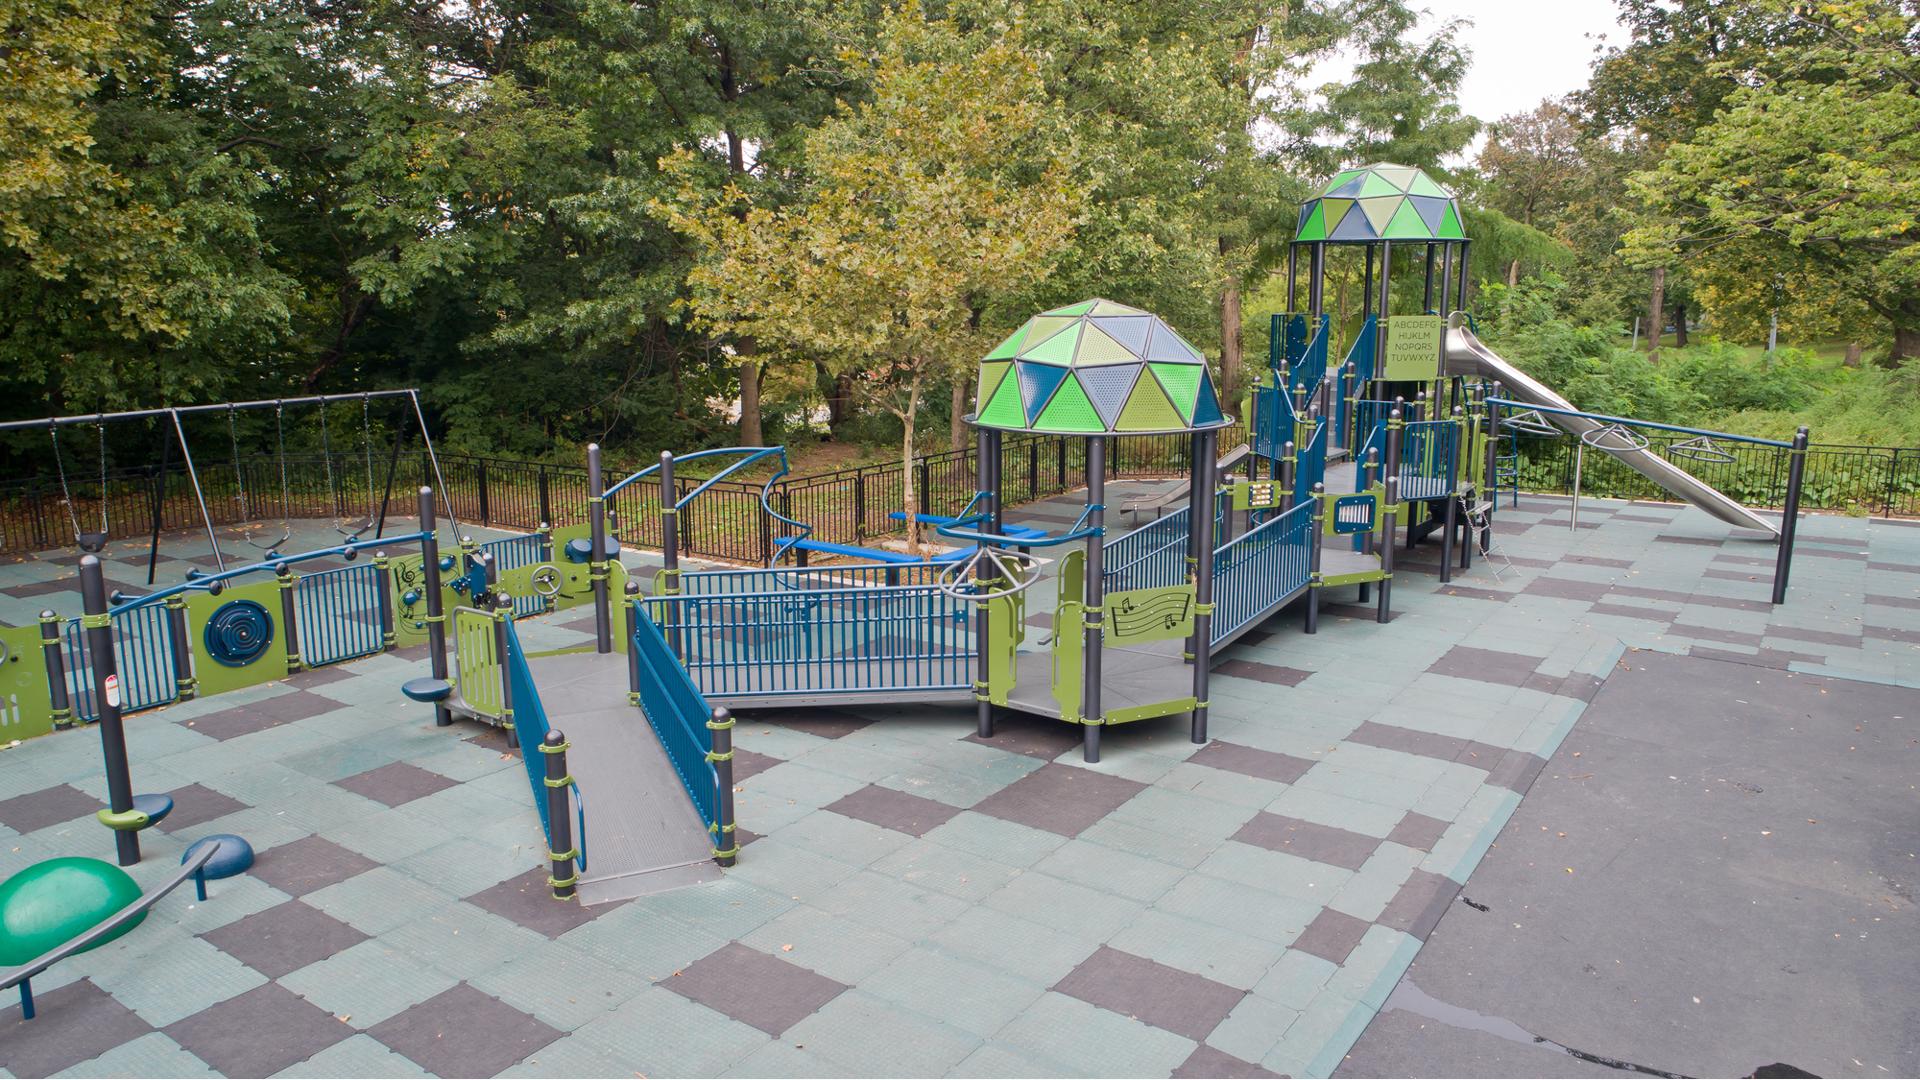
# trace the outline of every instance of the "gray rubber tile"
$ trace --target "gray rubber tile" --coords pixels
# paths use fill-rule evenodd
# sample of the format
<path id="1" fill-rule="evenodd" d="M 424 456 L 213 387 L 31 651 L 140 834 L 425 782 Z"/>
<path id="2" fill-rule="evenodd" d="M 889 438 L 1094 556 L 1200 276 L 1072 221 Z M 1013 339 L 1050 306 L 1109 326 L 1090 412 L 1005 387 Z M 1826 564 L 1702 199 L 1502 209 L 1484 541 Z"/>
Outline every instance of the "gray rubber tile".
<path id="1" fill-rule="evenodd" d="M 1245 992 L 1204 977 L 1103 945 L 1051 989 L 1195 1041 L 1204 1040 L 1245 996 Z"/>
<path id="2" fill-rule="evenodd" d="M 436 1075 L 446 1077 L 489 1077 L 519 1062 L 560 1038 L 563 1033 L 535 1018 L 463 982 L 368 1029 L 370 1036 Z"/>
<path id="3" fill-rule="evenodd" d="M 869 783 L 865 788 L 845 796 L 823 808 L 845 816 L 918 837 L 943 824 L 961 812 L 960 808 L 934 800 Z"/>
<path id="4" fill-rule="evenodd" d="M 1070 837 L 1077 836 L 1147 787 L 1134 780 L 1050 762 L 974 805 L 974 811 Z"/>
<path id="5" fill-rule="evenodd" d="M 1315 764 L 1311 760 L 1222 741 L 1214 740 L 1194 752 L 1187 760 L 1193 763 L 1257 778 L 1290 784 L 1302 777 Z"/>
<path id="6" fill-rule="evenodd" d="M 456 785 L 455 781 L 439 774 L 405 762 L 394 762 L 333 782 L 338 786 L 393 808 Z"/>
<path id="7" fill-rule="evenodd" d="M 776 1037 L 825 1006 L 847 989 L 846 985 L 734 941 L 659 982 L 665 988 Z"/>
<path id="8" fill-rule="evenodd" d="M 47 1076 L 93 1058 L 117 1046 L 151 1032 L 153 1027 L 89 980 L 82 979 L 65 986 L 35 995 L 36 1019 L 23 1021 L 17 1001 L 0 1010 L 0 1068 L 21 1077 Z M 15 997 L 15 991 L 8 990 L 7 997 Z"/>
<path id="9" fill-rule="evenodd" d="M 260 852 L 251 874 L 291 896 L 302 896 L 355 876 L 380 865 L 369 859 L 321 837 L 310 836 Z"/>
<path id="10" fill-rule="evenodd" d="M 205 940 L 269 978 L 276 978 L 330 957 L 368 938 L 364 933 L 300 901 L 291 900 L 252 914 L 202 935 Z"/>
<path id="11" fill-rule="evenodd" d="M 183 1048 L 229 1077 L 260 1077 L 272 1075 L 354 1035 L 354 1028 L 276 983 L 267 983 L 165 1027 L 164 1032 Z"/>
<path id="12" fill-rule="evenodd" d="M 98 799 L 69 785 L 63 784 L 0 801 L 0 824 L 22 834 L 90 815 L 104 808 L 104 804 Z"/>
<path id="13" fill-rule="evenodd" d="M 1382 841 L 1372 836 L 1263 811 L 1254 816 L 1233 835 L 1233 840 L 1323 863 L 1358 871 L 1367 861 Z"/>

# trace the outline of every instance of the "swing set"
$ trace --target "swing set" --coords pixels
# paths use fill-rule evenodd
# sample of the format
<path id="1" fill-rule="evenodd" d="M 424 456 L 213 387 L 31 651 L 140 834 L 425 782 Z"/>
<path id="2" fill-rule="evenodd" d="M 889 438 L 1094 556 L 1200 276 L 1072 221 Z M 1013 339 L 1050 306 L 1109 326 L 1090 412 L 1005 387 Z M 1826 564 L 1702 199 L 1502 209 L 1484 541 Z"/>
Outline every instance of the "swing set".
<path id="1" fill-rule="evenodd" d="M 293 536 L 294 498 L 291 484 L 285 418 L 288 408 L 317 407 L 328 513 L 332 527 L 345 541 L 348 561 L 358 552 L 353 546 L 371 531 L 376 540 L 385 530 L 385 508 L 391 496 L 401 448 L 409 423 L 417 425 L 448 520 L 458 534 L 458 526 L 415 388 L 71 415 L 0 423 L 0 432 L 46 428 L 63 501 L 76 548 L 87 555 L 102 552 L 114 530 L 108 507 L 110 481 L 107 429 L 108 424 L 157 419 L 173 429 L 162 436 L 160 465 L 153 481 L 148 583 L 153 584 L 163 518 L 161 497 L 171 454 L 178 447 L 218 574 L 226 572 L 226 560 L 186 432 L 184 419 L 202 413 L 226 413 L 238 519 L 233 530 L 234 537 L 262 552 L 270 562 Z M 249 489 L 238 414 L 269 409 L 274 413 L 273 434 L 279 486 L 279 525 L 277 535 L 258 512 Z M 61 428 L 91 424 L 96 430 L 99 516 L 97 529 L 85 529 L 60 441 Z M 367 500 L 364 510 L 350 508 L 350 479 L 335 474 L 328 407 L 358 400 L 363 419 L 359 450 Z M 387 466 L 384 487 L 376 487 L 372 402 L 390 398 L 404 399 Z"/>

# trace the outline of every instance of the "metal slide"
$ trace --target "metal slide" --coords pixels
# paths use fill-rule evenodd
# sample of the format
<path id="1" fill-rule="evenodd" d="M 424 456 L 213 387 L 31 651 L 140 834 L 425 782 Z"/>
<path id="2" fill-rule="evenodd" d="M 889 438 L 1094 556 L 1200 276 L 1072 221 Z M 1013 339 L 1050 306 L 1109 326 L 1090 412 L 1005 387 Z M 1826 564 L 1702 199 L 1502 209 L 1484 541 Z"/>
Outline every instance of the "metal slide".
<path id="1" fill-rule="evenodd" d="M 1778 527 L 1650 450 L 1633 447 L 1614 436 L 1594 435 L 1607 425 L 1584 417 L 1544 413 L 1544 418 L 1575 436 L 1589 439 L 1588 444 L 1613 456 L 1670 493 L 1733 526 L 1761 531 L 1778 538 Z M 1499 380 L 1507 398 L 1553 409 L 1576 410 L 1567 400 L 1500 357 L 1477 338 L 1457 314 L 1450 319 L 1445 341 L 1447 375 L 1482 376 Z"/>

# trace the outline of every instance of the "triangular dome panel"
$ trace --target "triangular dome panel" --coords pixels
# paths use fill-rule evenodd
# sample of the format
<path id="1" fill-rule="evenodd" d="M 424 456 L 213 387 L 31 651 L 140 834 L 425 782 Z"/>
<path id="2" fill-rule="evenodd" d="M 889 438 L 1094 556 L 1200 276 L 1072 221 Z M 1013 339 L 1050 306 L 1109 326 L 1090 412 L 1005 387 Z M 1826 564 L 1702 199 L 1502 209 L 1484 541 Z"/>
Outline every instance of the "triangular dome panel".
<path id="1" fill-rule="evenodd" d="M 1345 240 L 1372 240 L 1378 238 L 1377 232 L 1369 222 L 1365 211 L 1356 206 L 1356 209 L 1347 213 L 1335 228 L 1328 234 L 1327 239 L 1336 241 Z"/>
<path id="2" fill-rule="evenodd" d="M 1298 232 L 1296 239 L 1309 242 L 1326 240 L 1326 227 L 1321 203 L 1317 201 L 1311 205 L 1310 212 Z"/>
<path id="3" fill-rule="evenodd" d="M 1420 172 L 1415 168 L 1403 166 L 1384 165 L 1376 167 L 1375 172 L 1380 177 L 1400 191 L 1406 191 L 1411 185 L 1414 179 Z"/>
<path id="4" fill-rule="evenodd" d="M 1077 433 L 1100 433 L 1106 430 L 1105 424 L 1089 400 L 1081 384 L 1070 374 L 1062 383 L 1040 416 L 1036 426 L 1047 431 Z"/>
<path id="5" fill-rule="evenodd" d="M 1432 238 L 1432 233 L 1410 199 L 1404 199 L 1383 233 L 1389 239 L 1423 240 Z"/>
<path id="6" fill-rule="evenodd" d="M 1200 385 L 1192 419 L 1192 427 L 1205 427 L 1224 423 L 1224 418 L 1210 377 L 1202 380 Z"/>
<path id="7" fill-rule="evenodd" d="M 1384 196 L 1402 194 L 1402 190 L 1376 172 L 1369 173 L 1363 182 L 1358 193 L 1361 197 Z"/>
<path id="8" fill-rule="evenodd" d="M 1344 199 L 1328 198 L 1321 201 L 1322 210 L 1326 221 L 1332 225 L 1336 225 L 1357 203 L 1352 199 Z"/>
<path id="9" fill-rule="evenodd" d="M 987 403 L 991 401 L 1000 384 L 1013 366 L 1011 362 L 988 362 L 980 364 L 975 401 L 977 409 L 984 409 Z"/>
<path id="10" fill-rule="evenodd" d="M 1018 328 L 987 355 L 986 359 L 1012 359 L 1017 353 L 1018 349 L 1025 338 L 1031 326 L 1030 322 Z"/>
<path id="11" fill-rule="evenodd" d="M 1043 312 L 1044 316 L 1056 316 L 1075 317 L 1085 314 L 1098 302 L 1092 299 Z"/>
<path id="12" fill-rule="evenodd" d="M 1075 365 L 1095 365 L 1130 362 L 1137 362 L 1139 356 L 1113 337 L 1109 336 L 1100 326 L 1100 320 L 1091 320 L 1082 330 L 1074 361 Z"/>
<path id="13" fill-rule="evenodd" d="M 1449 203 L 1446 207 L 1441 226 L 1436 235 L 1443 239 L 1464 239 L 1465 235 L 1453 204 Z"/>
<path id="14" fill-rule="evenodd" d="M 984 426 L 1008 428 L 1021 428 L 1026 426 L 1016 379 L 1003 377 L 989 402 L 979 413 L 976 422 Z"/>
<path id="15" fill-rule="evenodd" d="M 1075 321 L 1072 325 L 1054 334 L 1044 341 L 1025 350 L 1019 359 L 1065 365 L 1072 364 L 1083 323 Z"/>
<path id="16" fill-rule="evenodd" d="M 1141 309 L 1118 303 L 1110 300 L 1101 299 L 1096 301 L 1089 314 L 1097 317 L 1104 316 L 1146 316 L 1149 314 Z"/>
<path id="17" fill-rule="evenodd" d="M 1199 363 L 1203 361 L 1201 354 L 1167 325 L 1162 323 L 1156 326 L 1145 355 L 1146 359 L 1153 361 Z"/>
<path id="18" fill-rule="evenodd" d="M 1335 186 L 1330 186 L 1324 194 L 1328 197 L 1357 197 L 1362 193 L 1370 176 L 1363 171 L 1356 171 L 1349 176 L 1347 180 Z"/>
<path id="19" fill-rule="evenodd" d="M 1451 196 L 1447 191 L 1424 173 L 1420 171 L 1408 187 L 1409 193 L 1414 195 L 1441 198 L 1450 198 Z"/>
<path id="20" fill-rule="evenodd" d="M 1025 327 L 1025 336 L 1020 345 L 1020 349 L 1029 349 L 1042 343 L 1049 337 L 1074 324 L 1076 319 L 1068 317 L 1040 315 L 1029 319 Z"/>
<path id="21" fill-rule="evenodd" d="M 1067 374 L 1067 368 L 1021 361 L 1017 363 L 1019 387 L 1025 410 L 1025 417 L 1029 425 L 1039 415 L 1047 401 Z"/>
<path id="22" fill-rule="evenodd" d="M 1193 364 L 1172 364 L 1154 363 L 1149 366 L 1183 419 L 1191 415 L 1197 389 L 1204 371 L 1203 365 Z"/>
<path id="23" fill-rule="evenodd" d="M 1366 215 L 1368 223 L 1375 233 L 1385 235 L 1396 212 L 1405 200 L 1400 196 L 1362 199 L 1359 204 Z"/>
<path id="24" fill-rule="evenodd" d="M 1441 227 L 1447 203 L 1446 199 L 1414 196 L 1408 199 L 1420 215 L 1429 233 L 1437 235 Z"/>
<path id="25" fill-rule="evenodd" d="M 1144 377 L 1137 381 L 1115 427 L 1116 431 L 1158 431 L 1180 429 L 1187 426 L 1174 408 L 1156 379 Z"/>
<path id="26" fill-rule="evenodd" d="M 1137 356 L 1143 355 L 1152 323 L 1152 316 L 1095 317 L 1094 325 Z"/>
<path id="27" fill-rule="evenodd" d="M 1361 169 L 1348 169 L 1340 172 L 1327 183 L 1322 192 L 1322 196 L 1334 194 L 1337 189 L 1346 185 L 1353 180 L 1364 178 L 1365 170 Z"/>
<path id="28" fill-rule="evenodd" d="M 1141 368 L 1137 365 L 1111 365 L 1078 369 L 1075 374 L 1108 429 L 1115 424 Z"/>

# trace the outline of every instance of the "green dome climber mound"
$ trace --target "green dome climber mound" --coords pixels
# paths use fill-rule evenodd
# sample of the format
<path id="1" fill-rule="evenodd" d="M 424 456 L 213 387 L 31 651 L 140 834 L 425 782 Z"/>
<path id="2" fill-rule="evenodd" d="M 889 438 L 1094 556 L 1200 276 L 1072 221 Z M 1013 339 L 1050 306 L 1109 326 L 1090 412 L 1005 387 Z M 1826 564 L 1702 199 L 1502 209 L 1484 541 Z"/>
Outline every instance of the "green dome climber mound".
<path id="1" fill-rule="evenodd" d="M 1320 194 L 1301 207 L 1295 241 L 1337 243 L 1462 241 L 1466 239 L 1455 195 L 1416 167 L 1379 163 L 1344 171 L 1333 177 Z"/>
<path id="2" fill-rule="evenodd" d="M 143 896 L 140 887 L 126 872 L 111 864 L 91 858 L 60 857 L 33 864 L 0 884 L 0 965 L 12 966 L 24 964 L 79 936 Z M 144 920 L 144 911 L 93 947 L 123 935 Z"/>
<path id="3" fill-rule="evenodd" d="M 1226 425 L 1204 356 L 1165 322 L 1147 311 L 1096 298 L 1044 312 L 1028 320 L 981 361 L 976 396 L 976 425 L 1004 430 L 1068 434 L 1140 434 L 1202 430 Z"/>

